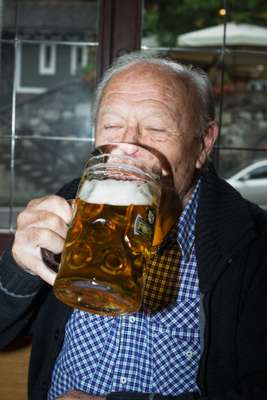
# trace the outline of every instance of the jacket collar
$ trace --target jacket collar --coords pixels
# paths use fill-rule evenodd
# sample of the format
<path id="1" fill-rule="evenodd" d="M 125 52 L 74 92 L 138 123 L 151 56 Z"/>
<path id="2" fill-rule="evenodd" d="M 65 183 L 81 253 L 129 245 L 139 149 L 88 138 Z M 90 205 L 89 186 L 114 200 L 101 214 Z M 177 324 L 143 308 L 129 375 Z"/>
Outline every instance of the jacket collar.
<path id="1" fill-rule="evenodd" d="M 203 178 L 200 193 L 196 224 L 196 252 L 198 264 L 200 292 L 205 292 L 210 290 L 220 275 L 227 266 L 227 263 L 234 253 L 245 246 L 254 236 L 254 224 L 249 212 L 248 203 L 242 198 L 238 192 L 234 189 L 225 181 L 218 177 L 213 166 L 209 165 L 207 171 L 203 173 Z"/>

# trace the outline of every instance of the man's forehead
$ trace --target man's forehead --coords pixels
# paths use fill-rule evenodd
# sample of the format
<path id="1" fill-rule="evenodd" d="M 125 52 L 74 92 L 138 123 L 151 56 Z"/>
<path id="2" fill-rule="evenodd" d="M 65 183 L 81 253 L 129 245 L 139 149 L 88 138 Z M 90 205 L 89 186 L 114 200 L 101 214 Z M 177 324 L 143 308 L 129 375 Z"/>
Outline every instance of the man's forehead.
<path id="1" fill-rule="evenodd" d="M 157 66 L 151 65 L 134 65 L 116 74 L 111 78 L 103 92 L 102 101 L 105 97 L 109 97 L 113 93 L 136 93 L 141 95 L 143 93 L 151 94 L 152 96 L 163 95 L 174 98 L 180 93 L 185 94 L 185 85 L 182 78 L 165 68 L 157 68 Z"/>
<path id="2" fill-rule="evenodd" d="M 119 84 L 129 84 L 133 83 L 137 85 L 142 85 L 144 81 L 149 83 L 150 82 L 157 82 L 169 84 L 181 81 L 181 78 L 167 67 L 163 67 L 151 64 L 136 64 L 129 67 L 115 74 L 108 83 L 107 87 Z"/>

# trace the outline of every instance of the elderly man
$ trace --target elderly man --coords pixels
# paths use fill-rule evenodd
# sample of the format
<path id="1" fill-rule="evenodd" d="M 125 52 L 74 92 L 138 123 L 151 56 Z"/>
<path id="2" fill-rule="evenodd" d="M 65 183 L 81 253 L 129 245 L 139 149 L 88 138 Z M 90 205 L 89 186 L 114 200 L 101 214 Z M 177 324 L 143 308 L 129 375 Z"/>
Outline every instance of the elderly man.
<path id="1" fill-rule="evenodd" d="M 51 289 L 56 274 L 43 263 L 40 248 L 44 247 L 55 253 L 61 253 L 71 213 L 67 200 L 75 195 L 78 180 L 66 185 L 57 195 L 32 200 L 18 218 L 17 230 L 12 248 L 3 254 L 0 269 L 0 288 L 1 344 L 3 346 L 19 335 L 32 333 L 33 341 L 29 380 L 29 399 L 162 399 L 263 399 L 267 398 L 267 241 L 266 237 L 267 223 L 260 209 L 244 200 L 235 190 L 217 176 L 212 166 L 207 166 L 207 158 L 213 147 L 218 130 L 214 117 L 214 109 L 209 81 L 204 73 L 163 59 L 132 55 L 119 59 L 114 67 L 107 73 L 99 87 L 96 104 L 96 145 L 118 142 L 137 143 L 157 150 L 166 157 L 170 164 L 179 198 L 181 212 L 177 217 L 177 230 L 168 237 L 163 249 L 153 255 L 149 262 L 155 269 L 145 288 L 144 301 L 149 306 L 152 297 L 159 307 L 151 313 L 145 306 L 135 314 L 116 317 L 104 317 L 69 308 L 55 298 Z M 168 297 L 158 300 L 156 296 L 163 292 Z"/>

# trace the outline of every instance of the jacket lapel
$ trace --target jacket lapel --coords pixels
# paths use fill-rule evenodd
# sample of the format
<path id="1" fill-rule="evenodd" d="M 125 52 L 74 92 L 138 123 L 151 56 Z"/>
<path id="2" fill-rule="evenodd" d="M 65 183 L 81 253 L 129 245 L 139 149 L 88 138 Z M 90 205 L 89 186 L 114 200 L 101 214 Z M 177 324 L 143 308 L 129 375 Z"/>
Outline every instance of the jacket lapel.
<path id="1" fill-rule="evenodd" d="M 212 164 L 204 174 L 200 194 L 196 225 L 196 252 L 198 264 L 200 292 L 204 293 L 210 290 L 220 275 L 227 266 L 227 262 L 235 252 L 246 245 L 254 236 L 254 225 L 249 213 L 248 203 L 242 199 L 239 193 L 226 182 L 218 177 Z"/>

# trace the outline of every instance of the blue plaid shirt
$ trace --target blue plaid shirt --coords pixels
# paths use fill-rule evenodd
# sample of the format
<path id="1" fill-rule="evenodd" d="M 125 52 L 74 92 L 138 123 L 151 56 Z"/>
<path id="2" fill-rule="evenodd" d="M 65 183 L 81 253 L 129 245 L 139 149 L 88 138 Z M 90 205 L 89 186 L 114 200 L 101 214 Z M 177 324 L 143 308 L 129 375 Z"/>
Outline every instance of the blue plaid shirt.
<path id="1" fill-rule="evenodd" d="M 63 346 L 54 367 L 48 400 L 54 399 L 66 391 L 74 389 L 97 395 L 104 395 L 111 392 L 128 391 L 177 395 L 187 391 L 197 391 L 196 377 L 200 355 L 199 308 L 200 298 L 194 240 L 194 234 L 199 192 L 201 180 L 199 180 L 189 201 L 184 209 L 174 233 L 169 235 L 164 247 L 152 257 L 147 269 L 147 276 L 142 309 L 134 314 L 115 317 L 100 316 L 77 310 L 73 312 L 66 326 Z"/>

